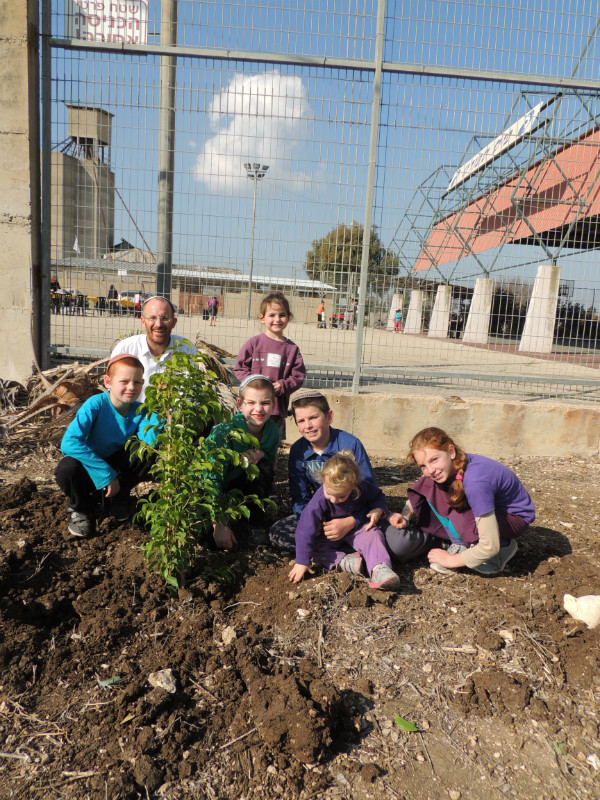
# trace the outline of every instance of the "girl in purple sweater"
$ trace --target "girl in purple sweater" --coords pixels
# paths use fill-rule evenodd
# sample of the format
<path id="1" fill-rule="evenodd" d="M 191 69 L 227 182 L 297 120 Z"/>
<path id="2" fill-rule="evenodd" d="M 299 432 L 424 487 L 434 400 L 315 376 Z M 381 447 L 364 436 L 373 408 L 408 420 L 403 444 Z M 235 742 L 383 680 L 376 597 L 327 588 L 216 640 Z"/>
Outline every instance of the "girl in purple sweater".
<path id="1" fill-rule="evenodd" d="M 293 583 L 299 583 L 307 572 L 311 572 L 312 561 L 322 564 L 331 570 L 336 567 L 356 575 L 364 574 L 365 569 L 371 580 L 370 587 L 390 591 L 397 591 L 400 587 L 400 578 L 392 571 L 390 557 L 385 545 L 384 535 L 377 525 L 380 518 L 387 515 L 385 496 L 374 483 L 362 480 L 361 472 L 350 450 L 342 450 L 326 461 L 321 471 L 322 484 L 301 514 L 296 530 L 296 562 L 288 576 Z M 323 532 L 323 523 L 328 520 L 351 516 L 361 516 L 369 518 L 367 523 L 357 525 L 341 539 L 333 541 L 326 538 Z"/>
<path id="2" fill-rule="evenodd" d="M 421 469 L 422 477 L 408 489 L 408 500 L 401 514 L 391 514 L 386 535 L 388 546 L 393 555 L 402 559 L 406 536 L 415 534 L 415 528 L 408 528 L 415 524 L 417 533 L 422 539 L 421 551 L 412 553 L 413 557 L 426 552 L 432 569 L 443 574 L 452 574 L 456 568 L 467 567 L 483 575 L 490 576 L 500 573 L 518 550 L 516 539 L 524 533 L 536 517 L 532 499 L 515 473 L 501 463 L 487 457 L 464 452 L 442 429 L 431 427 L 418 432 L 410 443 L 409 458 Z"/>
<path id="3" fill-rule="evenodd" d="M 251 374 L 260 374 L 272 381 L 275 391 L 275 404 L 271 419 L 278 425 L 282 439 L 285 433 L 285 424 L 290 395 L 302 386 L 306 373 L 304 363 L 298 347 L 290 340 L 285 337 L 284 332 L 292 316 L 287 298 L 279 292 L 272 292 L 262 300 L 258 317 L 265 326 L 265 332 L 251 338 L 243 345 L 238 355 L 233 372 L 240 381 Z"/>

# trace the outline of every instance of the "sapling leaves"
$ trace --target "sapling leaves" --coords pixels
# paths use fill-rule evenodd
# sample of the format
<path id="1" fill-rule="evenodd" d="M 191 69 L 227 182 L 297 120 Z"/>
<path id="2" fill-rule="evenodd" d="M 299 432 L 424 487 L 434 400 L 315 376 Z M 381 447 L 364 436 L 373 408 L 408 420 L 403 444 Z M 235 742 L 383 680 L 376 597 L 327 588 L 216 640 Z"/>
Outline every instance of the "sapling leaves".
<path id="1" fill-rule="evenodd" d="M 150 568 L 158 572 L 170 587 L 177 588 L 180 580 L 193 563 L 197 546 L 212 536 L 213 522 L 227 524 L 228 519 L 248 518 L 250 514 L 247 503 L 259 500 L 253 495 L 245 497 L 239 492 L 222 492 L 219 483 L 228 464 L 243 468 L 250 478 L 258 475 L 258 469 L 247 457 L 224 445 L 204 437 L 211 426 L 230 419 L 230 412 L 219 402 L 216 374 L 203 367 L 204 357 L 175 350 L 171 358 L 164 361 L 164 370 L 152 376 L 144 402 L 147 412 L 154 412 L 163 422 L 158 431 L 154 448 L 141 441 L 138 455 L 154 456 L 153 477 L 158 485 L 138 506 L 138 518 L 148 527 L 149 539 L 141 547 Z M 259 449 L 258 440 L 240 430 L 232 430 L 229 441 L 241 442 L 246 448 Z"/>

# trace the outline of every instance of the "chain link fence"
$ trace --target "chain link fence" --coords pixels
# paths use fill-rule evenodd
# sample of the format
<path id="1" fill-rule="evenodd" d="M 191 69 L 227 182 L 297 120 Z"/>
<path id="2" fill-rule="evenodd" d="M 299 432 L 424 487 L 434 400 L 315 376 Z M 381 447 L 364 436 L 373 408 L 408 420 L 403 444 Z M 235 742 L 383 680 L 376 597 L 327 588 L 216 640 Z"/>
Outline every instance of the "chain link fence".
<path id="1" fill-rule="evenodd" d="M 598 9 L 583 0 L 550 9 L 544 0 L 521 5 L 494 1 L 435 3 L 335 0 L 300 5 L 290 0 L 246 2 L 42 0 L 43 232 L 50 285 L 50 352 L 81 356 L 107 353 L 115 339 L 139 329 L 139 302 L 145 297 L 166 293 L 178 309 L 177 333 L 201 337 L 235 355 L 243 342 L 261 329 L 257 316 L 261 296 L 274 289 L 288 294 L 294 316 L 287 333 L 301 348 L 313 382 L 331 386 L 394 385 L 499 391 L 517 396 L 598 399 L 600 354 L 598 257 L 600 206 Z M 210 327 L 206 307 L 212 296 L 219 300 L 217 324 Z M 316 316 L 323 302 L 324 325 Z"/>

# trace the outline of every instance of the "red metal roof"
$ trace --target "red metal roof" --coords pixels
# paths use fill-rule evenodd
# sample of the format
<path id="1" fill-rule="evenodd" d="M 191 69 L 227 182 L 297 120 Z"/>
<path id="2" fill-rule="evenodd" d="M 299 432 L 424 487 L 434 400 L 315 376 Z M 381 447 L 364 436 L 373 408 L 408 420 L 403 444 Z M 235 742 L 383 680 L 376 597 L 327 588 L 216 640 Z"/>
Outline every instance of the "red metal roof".
<path id="1" fill-rule="evenodd" d="M 589 249 L 600 246 L 600 130 L 594 129 L 585 133 L 576 142 L 567 144 L 548 157 L 531 166 L 525 175 L 517 173 L 502 185 L 437 223 L 431 232 L 413 268 L 414 273 L 507 243 L 520 244 L 538 244 L 534 231 L 540 239 L 551 245 L 559 242 L 571 223 L 576 221 L 566 243 L 570 247 Z"/>

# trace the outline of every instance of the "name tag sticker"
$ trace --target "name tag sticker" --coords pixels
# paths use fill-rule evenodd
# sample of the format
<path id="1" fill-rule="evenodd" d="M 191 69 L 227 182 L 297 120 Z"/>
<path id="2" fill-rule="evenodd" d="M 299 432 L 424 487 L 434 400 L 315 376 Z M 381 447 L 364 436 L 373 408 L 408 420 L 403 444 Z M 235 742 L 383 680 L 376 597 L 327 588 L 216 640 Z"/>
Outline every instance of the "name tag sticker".
<path id="1" fill-rule="evenodd" d="M 268 353 L 266 361 L 268 367 L 280 368 L 281 363 L 281 354 L 273 353 Z"/>

